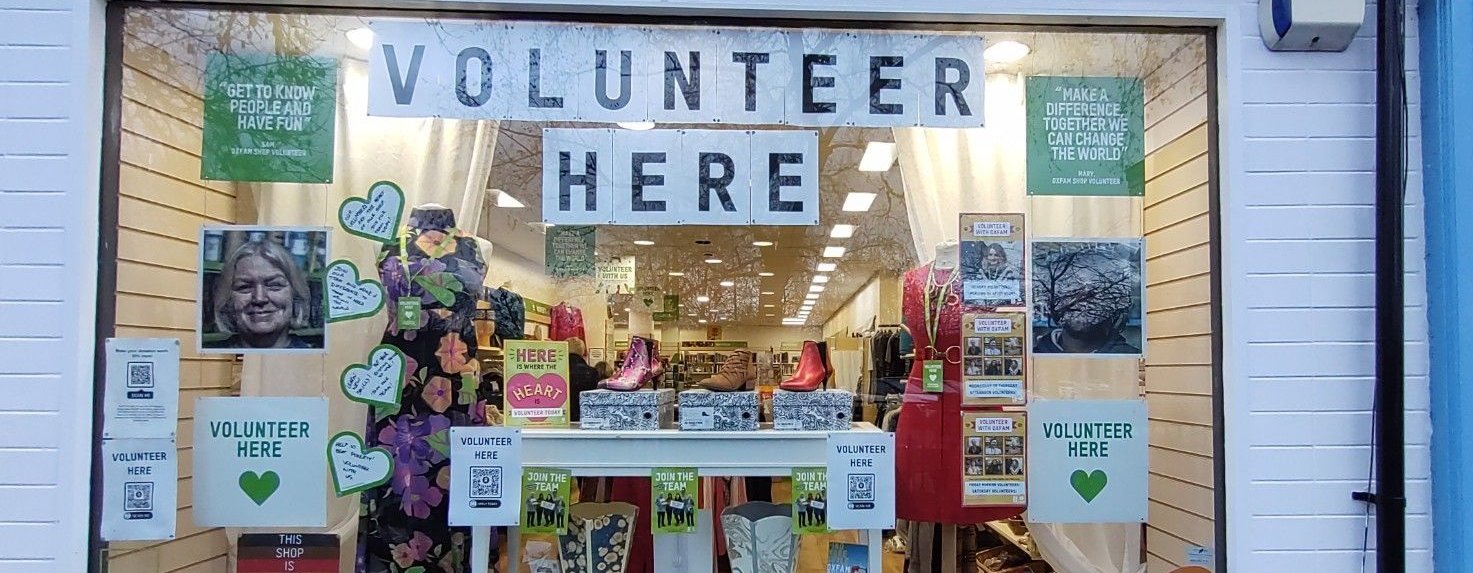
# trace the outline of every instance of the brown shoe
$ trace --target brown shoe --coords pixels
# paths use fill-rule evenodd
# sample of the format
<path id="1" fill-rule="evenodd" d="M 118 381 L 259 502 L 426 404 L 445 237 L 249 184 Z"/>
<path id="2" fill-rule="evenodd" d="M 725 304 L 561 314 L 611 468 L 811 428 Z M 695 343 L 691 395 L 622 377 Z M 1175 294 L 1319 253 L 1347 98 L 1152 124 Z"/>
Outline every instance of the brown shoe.
<path id="1" fill-rule="evenodd" d="M 699 387 L 713 391 L 737 391 L 755 388 L 756 374 L 753 362 L 753 353 L 748 350 L 738 350 L 726 359 L 717 373 L 698 382 Z"/>

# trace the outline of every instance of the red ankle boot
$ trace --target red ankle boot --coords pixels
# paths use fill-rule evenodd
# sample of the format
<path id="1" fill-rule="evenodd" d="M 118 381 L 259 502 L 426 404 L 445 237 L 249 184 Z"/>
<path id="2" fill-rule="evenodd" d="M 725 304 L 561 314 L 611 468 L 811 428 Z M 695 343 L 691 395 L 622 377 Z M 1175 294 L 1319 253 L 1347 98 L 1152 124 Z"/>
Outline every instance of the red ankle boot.
<path id="1" fill-rule="evenodd" d="M 805 341 L 800 355 L 800 359 L 793 376 L 780 383 L 779 388 L 783 390 L 804 392 L 818 390 L 830 373 L 825 366 L 825 359 L 818 342 Z"/>

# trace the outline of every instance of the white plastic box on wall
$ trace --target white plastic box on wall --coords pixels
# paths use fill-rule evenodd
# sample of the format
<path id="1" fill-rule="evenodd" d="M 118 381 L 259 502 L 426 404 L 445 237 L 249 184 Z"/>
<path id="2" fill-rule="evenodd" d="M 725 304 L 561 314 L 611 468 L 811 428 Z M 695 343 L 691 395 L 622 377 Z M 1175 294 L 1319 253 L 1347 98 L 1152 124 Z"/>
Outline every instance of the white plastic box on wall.
<path id="1" fill-rule="evenodd" d="M 1259 0 L 1259 23 L 1264 42 L 1273 51 L 1341 51 L 1346 49 L 1354 39 L 1365 18 L 1364 0 Z"/>

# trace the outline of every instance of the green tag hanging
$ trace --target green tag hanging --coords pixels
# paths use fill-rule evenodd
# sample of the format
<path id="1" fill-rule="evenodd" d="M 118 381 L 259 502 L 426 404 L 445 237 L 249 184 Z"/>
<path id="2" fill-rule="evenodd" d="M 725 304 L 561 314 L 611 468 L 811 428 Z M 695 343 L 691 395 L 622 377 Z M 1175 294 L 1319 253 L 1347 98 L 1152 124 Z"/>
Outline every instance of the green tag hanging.
<path id="1" fill-rule="evenodd" d="M 523 471 L 522 488 L 522 509 L 520 523 L 521 530 L 525 533 L 565 534 L 567 530 L 567 513 L 570 506 L 571 472 L 567 470 L 544 468 L 525 467 Z"/>
<path id="2" fill-rule="evenodd" d="M 943 377 L 943 366 L 944 362 L 941 360 L 927 360 L 923 362 L 923 374 L 922 378 L 924 391 L 928 393 L 938 393 L 943 392 L 944 388 Z"/>
<path id="3" fill-rule="evenodd" d="M 398 330 L 417 330 L 422 324 L 422 311 L 420 298 L 416 297 L 402 297 L 398 299 L 397 307 L 396 324 Z"/>

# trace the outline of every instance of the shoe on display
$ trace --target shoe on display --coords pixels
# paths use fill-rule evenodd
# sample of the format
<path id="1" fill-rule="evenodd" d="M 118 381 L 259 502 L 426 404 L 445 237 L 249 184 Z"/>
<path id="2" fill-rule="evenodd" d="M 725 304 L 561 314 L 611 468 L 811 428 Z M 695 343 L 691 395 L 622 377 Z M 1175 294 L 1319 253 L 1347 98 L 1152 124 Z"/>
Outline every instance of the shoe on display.
<path id="1" fill-rule="evenodd" d="M 698 382 L 698 386 L 707 390 L 725 392 L 755 389 L 756 377 L 756 371 L 754 366 L 753 353 L 749 350 L 742 349 L 736 351 L 725 360 L 718 371 L 713 375 Z"/>
<path id="2" fill-rule="evenodd" d="M 569 509 L 567 533 L 558 536 L 562 573 L 594 573 L 626 570 L 638 511 L 636 506 L 625 502 L 591 503 L 586 502 L 572 505 Z"/>
<path id="3" fill-rule="evenodd" d="M 615 374 L 603 382 L 603 387 L 614 391 L 634 391 L 642 387 L 653 378 L 651 364 L 652 341 L 642 337 L 635 336 L 630 338 L 629 351 L 621 367 Z"/>
<path id="4" fill-rule="evenodd" d="M 795 570 L 797 539 L 792 522 L 792 506 L 788 504 L 779 504 L 757 501 L 726 508 L 722 513 L 721 517 L 732 572 L 786 572 Z"/>
<path id="5" fill-rule="evenodd" d="M 831 374 L 827 367 L 826 344 L 813 341 L 804 341 L 798 364 L 795 369 L 793 376 L 781 382 L 779 388 L 787 391 L 810 392 L 820 388 Z"/>

